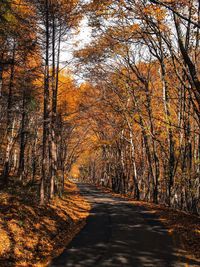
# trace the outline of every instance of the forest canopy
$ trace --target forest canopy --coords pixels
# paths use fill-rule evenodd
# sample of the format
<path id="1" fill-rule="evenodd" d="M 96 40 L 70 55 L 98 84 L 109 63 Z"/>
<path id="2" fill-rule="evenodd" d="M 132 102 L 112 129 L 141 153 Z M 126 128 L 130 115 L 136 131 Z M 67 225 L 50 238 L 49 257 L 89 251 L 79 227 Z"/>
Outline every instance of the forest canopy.
<path id="1" fill-rule="evenodd" d="M 200 56 L 199 40 L 200 32 L 200 3 L 196 0 L 166 1 L 148 0 L 92 0 L 88 1 L 76 0 L 2 0 L 0 7 L 0 155 L 1 188 L 5 188 L 17 182 L 23 185 L 35 185 L 39 188 L 35 197 L 41 205 L 47 203 L 56 195 L 61 196 L 64 189 L 64 178 L 72 176 L 109 187 L 115 192 L 128 194 L 136 199 L 165 204 L 175 208 L 198 214 L 200 197 Z M 90 40 L 81 46 L 74 44 L 72 63 L 65 60 L 68 44 L 77 32 L 91 30 Z M 81 26 L 83 20 L 87 21 L 87 30 Z"/>

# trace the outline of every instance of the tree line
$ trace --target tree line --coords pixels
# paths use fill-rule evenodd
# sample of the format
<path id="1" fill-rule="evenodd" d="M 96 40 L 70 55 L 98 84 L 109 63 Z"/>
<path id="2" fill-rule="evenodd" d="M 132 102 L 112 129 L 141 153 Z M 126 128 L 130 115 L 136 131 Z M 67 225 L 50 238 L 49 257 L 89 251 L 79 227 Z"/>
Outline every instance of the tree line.
<path id="1" fill-rule="evenodd" d="M 64 40 L 66 41 L 70 38 L 72 30 L 77 27 L 82 16 L 80 10 L 80 1 L 50 0 L 24 0 L 20 1 L 16 0 L 2 0 L 0 7 L 0 124 L 1 134 L 0 155 L 1 187 L 4 188 L 13 184 L 17 181 L 23 186 L 29 184 L 37 184 L 39 188 L 37 198 L 38 196 L 42 205 L 56 194 L 61 194 L 64 187 L 64 177 L 65 171 L 74 159 L 68 159 L 67 147 L 69 147 L 69 140 L 75 128 L 63 115 L 67 110 L 67 105 L 66 94 L 63 88 L 71 90 L 76 87 L 69 73 L 63 71 L 66 66 L 61 63 L 61 45 Z"/>
<path id="2" fill-rule="evenodd" d="M 200 87 L 199 64 L 199 51 L 200 9 L 199 1 L 192 0 L 170 1 L 123 1 L 91 1 L 86 8 L 89 15 L 89 22 L 93 30 L 92 36 L 93 40 L 87 47 L 74 53 L 79 60 L 80 67 L 88 79 L 93 85 L 97 95 L 101 98 L 100 104 L 95 104 L 92 111 L 88 115 L 91 121 L 91 127 L 96 138 L 96 146 L 88 161 L 81 166 L 81 173 L 83 178 L 90 176 L 90 180 L 111 187 L 115 192 L 131 194 L 135 199 L 163 203 L 176 208 L 196 213 L 199 213 L 200 187 L 200 136 L 199 125 L 200 104 L 199 93 Z"/>
<path id="3" fill-rule="evenodd" d="M 17 180 L 22 186 L 36 184 L 38 188 L 38 200 L 43 204 L 53 198 L 55 194 L 61 195 L 64 189 L 64 179 L 66 174 L 79 176 L 94 183 L 100 183 L 111 188 L 115 192 L 128 194 L 139 200 L 151 201 L 199 214 L 200 185 L 200 94 L 199 57 L 200 3 L 196 0 L 167 1 L 145 0 L 90 1 L 66 0 L 3 0 L 0 9 L 0 135 L 1 139 L 0 154 L 1 188 L 12 186 Z M 78 29 L 82 19 L 87 17 L 91 33 L 91 42 L 81 49 L 74 47 L 74 58 L 77 64 L 73 66 L 76 75 L 84 77 L 85 82 L 76 83 L 67 63 L 63 61 L 62 47 L 71 37 L 73 31 Z"/>

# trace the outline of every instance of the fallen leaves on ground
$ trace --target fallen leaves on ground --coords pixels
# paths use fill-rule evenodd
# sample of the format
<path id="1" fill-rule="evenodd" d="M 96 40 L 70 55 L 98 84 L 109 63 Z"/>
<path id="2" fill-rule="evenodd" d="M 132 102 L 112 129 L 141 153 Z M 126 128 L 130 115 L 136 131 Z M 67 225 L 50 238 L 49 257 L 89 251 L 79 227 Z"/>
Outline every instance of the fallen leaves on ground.
<path id="1" fill-rule="evenodd" d="M 8 188 L 0 193 L 0 266 L 4 267 L 13 266 L 46 266 L 51 259 L 52 258 L 60 254 L 66 246 L 85 224 L 85 220 L 89 213 L 90 207 L 89 203 L 79 194 L 79 190 L 74 183 L 67 181 L 65 185 L 65 192 L 61 198 L 56 198 L 49 204 L 42 207 L 38 206 L 36 199 L 36 189 L 33 187 L 24 187 L 23 191 L 19 184 L 14 187 Z"/>

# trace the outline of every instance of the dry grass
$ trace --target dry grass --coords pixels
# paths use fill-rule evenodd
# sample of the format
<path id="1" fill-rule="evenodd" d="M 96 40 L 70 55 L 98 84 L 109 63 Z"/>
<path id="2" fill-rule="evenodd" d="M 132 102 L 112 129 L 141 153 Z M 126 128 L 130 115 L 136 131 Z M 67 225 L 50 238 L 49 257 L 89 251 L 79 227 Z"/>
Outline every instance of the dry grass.
<path id="1" fill-rule="evenodd" d="M 0 192 L 0 266 L 4 267 L 11 266 L 46 266 L 51 259 L 61 253 L 62 251 L 75 235 L 85 225 L 85 220 L 89 213 L 90 207 L 89 203 L 81 197 L 77 188 L 73 183 L 67 181 L 65 187 L 65 192 L 62 199 L 57 198 L 45 207 L 40 207 L 37 205 L 36 192 L 36 188 L 32 187 L 24 187 L 23 189 L 17 184 L 13 187 L 9 187 L 6 191 Z"/>

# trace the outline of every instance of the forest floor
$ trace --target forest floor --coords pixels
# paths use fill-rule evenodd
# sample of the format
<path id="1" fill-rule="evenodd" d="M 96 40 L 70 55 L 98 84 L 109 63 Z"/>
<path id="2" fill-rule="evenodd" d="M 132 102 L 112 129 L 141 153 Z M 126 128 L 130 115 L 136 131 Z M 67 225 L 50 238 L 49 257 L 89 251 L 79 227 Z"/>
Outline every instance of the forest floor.
<path id="1" fill-rule="evenodd" d="M 157 217 L 168 230 L 168 233 L 173 236 L 180 248 L 181 249 L 188 252 L 188 253 L 192 258 L 194 257 L 200 260 L 200 217 L 190 214 L 186 212 L 167 207 L 166 206 L 142 201 L 137 201 L 133 200 L 130 196 L 119 194 L 113 193 L 110 189 L 100 186 L 96 186 L 97 188 L 106 193 L 110 194 L 115 197 L 119 197 L 128 201 L 128 202 L 136 207 L 144 207 Z"/>
<path id="2" fill-rule="evenodd" d="M 61 199 L 56 198 L 49 204 L 43 207 L 38 206 L 38 200 L 36 197 L 38 188 L 33 186 L 26 186 L 22 189 L 21 185 L 15 184 L 0 192 L 0 266 L 4 267 L 11 266 L 47 266 L 51 260 L 61 254 L 75 236 L 84 227 L 91 208 L 91 202 L 83 195 L 75 184 L 66 180 L 65 188 L 65 192 Z M 162 206 L 134 200 L 127 196 L 112 193 L 108 188 L 97 187 L 106 194 L 101 198 L 95 198 L 99 194 L 88 191 L 88 196 L 93 199 L 94 203 L 98 202 L 105 201 L 106 195 L 113 197 L 114 208 L 118 204 L 122 209 L 122 213 L 120 213 L 120 218 L 124 216 L 125 207 L 123 203 L 118 203 L 119 198 L 128 202 L 134 209 L 146 210 L 153 216 L 158 218 L 161 224 L 165 226 L 168 232 L 176 241 L 180 250 L 188 252 L 188 255 L 195 256 L 192 258 L 200 259 L 200 218 L 196 216 Z M 102 203 L 102 208 L 101 212 L 97 212 L 98 217 L 102 215 L 102 210 L 106 216 L 110 216 L 105 208 L 104 203 Z M 100 241 L 102 238 L 102 227 L 100 224 L 99 234 Z M 133 223 L 138 213 L 138 211 L 134 210 Z M 86 244 L 81 236 L 82 243 L 84 248 Z M 98 225 L 100 221 L 104 224 L 104 221 L 98 219 Z M 90 238 L 96 238 L 93 233 Z M 128 216 L 126 221 L 133 216 Z M 98 255 L 98 249 L 94 255 Z M 133 227 L 133 234 L 136 234 Z M 72 259 L 75 259 L 72 252 Z M 83 253 L 84 259 L 86 254 Z M 88 228 L 91 231 L 90 225 Z"/>
<path id="3" fill-rule="evenodd" d="M 46 266 L 50 260 L 60 254 L 77 233 L 84 225 L 90 209 L 90 205 L 84 198 L 80 196 L 79 191 L 75 184 L 67 181 L 65 185 L 65 192 L 61 199 L 56 198 L 49 204 L 43 207 L 40 207 L 36 199 L 36 192 L 37 188 L 33 186 L 23 188 L 19 185 L 15 184 L 0 192 L 0 266 L 4 267 L 13 266 Z"/>

